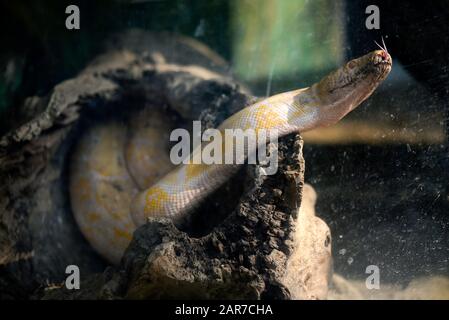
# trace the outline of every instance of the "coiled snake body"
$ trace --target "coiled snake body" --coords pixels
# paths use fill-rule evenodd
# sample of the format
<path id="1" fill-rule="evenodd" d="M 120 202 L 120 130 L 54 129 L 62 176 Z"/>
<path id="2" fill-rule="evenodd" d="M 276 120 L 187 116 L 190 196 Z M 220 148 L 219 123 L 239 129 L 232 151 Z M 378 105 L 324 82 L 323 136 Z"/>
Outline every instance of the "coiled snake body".
<path id="1" fill-rule="evenodd" d="M 189 210 L 222 184 L 238 169 L 238 165 L 218 164 L 184 164 L 174 168 L 167 154 L 160 151 L 167 149 L 171 129 L 170 122 L 162 111 L 155 110 L 146 110 L 134 117 L 128 127 L 113 121 L 96 125 L 89 129 L 80 140 L 74 153 L 71 163 L 69 188 L 72 208 L 79 227 L 94 249 L 111 262 L 117 265 L 132 237 L 133 231 L 151 216 L 162 216 L 171 217 L 176 222 L 188 214 Z M 219 127 L 220 132 L 226 129 L 277 129 L 278 135 L 282 136 L 295 131 L 303 132 L 318 127 L 334 124 L 365 100 L 386 77 L 391 69 L 391 58 L 385 50 L 377 50 L 357 59 L 352 60 L 310 87 L 275 95 L 245 108 L 225 120 Z M 248 150 L 248 154 L 255 150 Z"/>

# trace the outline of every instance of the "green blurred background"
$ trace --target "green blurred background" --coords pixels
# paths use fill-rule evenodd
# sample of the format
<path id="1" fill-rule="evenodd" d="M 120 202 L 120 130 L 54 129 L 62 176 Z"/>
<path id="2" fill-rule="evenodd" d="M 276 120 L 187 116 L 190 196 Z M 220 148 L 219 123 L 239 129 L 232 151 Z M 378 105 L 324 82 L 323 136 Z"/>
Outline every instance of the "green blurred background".
<path id="1" fill-rule="evenodd" d="M 171 31 L 193 37 L 207 44 L 230 62 L 236 75 L 260 95 L 271 94 L 278 91 L 305 85 L 317 79 L 342 62 L 344 54 L 343 49 L 344 27 L 342 20 L 342 1 L 308 0 L 282 1 L 273 0 L 191 1 L 170 0 L 162 1 L 99 1 L 7 1 L 0 3 L 0 11 L 3 17 L 0 22 L 2 47 L 0 54 L 0 94 L 1 134 L 9 128 L 8 118 L 14 115 L 14 111 L 8 108 L 30 95 L 45 95 L 57 83 L 76 74 L 101 48 L 101 43 L 111 34 L 127 28 L 141 28 L 154 31 Z M 78 4 L 81 14 L 81 29 L 69 31 L 65 27 L 65 8 L 69 3 Z"/>

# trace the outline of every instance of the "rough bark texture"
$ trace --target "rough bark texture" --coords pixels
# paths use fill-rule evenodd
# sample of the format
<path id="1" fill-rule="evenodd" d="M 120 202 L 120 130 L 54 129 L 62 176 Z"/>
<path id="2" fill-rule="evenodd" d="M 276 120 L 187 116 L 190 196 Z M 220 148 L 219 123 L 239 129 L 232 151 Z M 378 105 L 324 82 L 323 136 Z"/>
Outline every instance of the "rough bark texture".
<path id="1" fill-rule="evenodd" d="M 138 229 L 119 267 L 109 267 L 89 246 L 79 231 L 71 213 L 67 187 L 67 165 L 70 160 L 70 151 L 83 129 L 107 117 L 124 118 L 145 106 L 161 105 L 174 115 L 173 120 L 181 125 L 200 118 L 204 129 L 216 126 L 231 114 L 256 100 L 229 75 L 226 63 L 207 48 L 192 40 L 166 34 L 151 34 L 138 31 L 131 31 L 111 39 L 106 51 L 76 77 L 58 84 L 47 97 L 31 97 L 20 108 L 23 121 L 17 128 L 0 139 L 0 248 L 0 298 L 92 298 L 96 299 L 119 298 L 272 298 L 325 298 L 327 292 L 327 280 L 318 280 L 326 289 L 317 291 L 315 286 L 309 286 L 310 279 L 328 279 L 322 275 L 328 268 L 305 267 L 298 271 L 298 262 L 317 252 L 304 247 L 302 237 L 322 242 L 324 228 L 302 236 L 296 231 L 303 184 L 304 163 L 300 136 L 294 134 L 281 139 L 279 145 L 279 170 L 274 176 L 262 176 L 259 166 L 244 166 L 240 173 L 214 193 L 196 212 L 193 220 L 180 231 L 167 219 L 154 220 Z M 71 291 L 59 287 L 66 277 L 65 267 L 72 264 L 79 266 L 81 273 L 81 290 Z M 331 245 L 325 241 L 319 245 L 326 253 Z M 330 266 L 327 256 L 318 263 Z M 305 277 L 294 277 L 298 272 Z"/>

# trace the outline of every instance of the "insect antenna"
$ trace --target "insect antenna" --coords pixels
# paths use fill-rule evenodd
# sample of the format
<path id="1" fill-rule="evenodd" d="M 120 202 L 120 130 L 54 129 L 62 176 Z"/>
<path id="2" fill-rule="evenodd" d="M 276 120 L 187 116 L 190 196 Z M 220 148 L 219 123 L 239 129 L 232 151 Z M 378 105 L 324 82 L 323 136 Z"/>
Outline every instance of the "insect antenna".
<path id="1" fill-rule="evenodd" d="M 375 43 L 381 50 L 386 51 L 384 48 L 375 41 L 374 40 Z"/>
<path id="2" fill-rule="evenodd" d="M 384 40 L 383 36 L 381 37 L 384 49 L 388 54 L 388 51 Z"/>

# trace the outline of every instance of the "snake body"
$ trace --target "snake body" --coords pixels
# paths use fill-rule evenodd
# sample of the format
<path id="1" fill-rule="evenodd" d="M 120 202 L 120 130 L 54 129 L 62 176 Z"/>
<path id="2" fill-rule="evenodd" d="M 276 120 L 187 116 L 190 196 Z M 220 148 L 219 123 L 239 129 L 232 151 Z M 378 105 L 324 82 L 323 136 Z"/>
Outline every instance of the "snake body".
<path id="1" fill-rule="evenodd" d="M 169 121 L 162 112 L 155 110 L 146 110 L 132 118 L 129 126 L 112 121 L 92 126 L 81 138 L 74 153 L 71 163 L 69 188 L 72 207 L 76 220 L 83 234 L 97 251 L 112 263 L 118 264 L 132 237 L 133 231 L 150 217 L 171 217 L 175 223 L 185 218 L 189 211 L 234 174 L 240 165 L 218 164 L 184 164 L 173 167 L 167 153 L 161 151 L 167 149 L 171 129 Z M 296 131 L 302 132 L 323 126 L 328 126 L 336 123 L 368 97 L 386 77 L 391 70 L 392 60 L 385 50 L 378 50 L 350 61 L 312 86 L 275 95 L 242 109 L 224 121 L 218 128 L 222 133 L 225 129 L 252 129 L 256 131 L 275 129 L 279 137 Z M 208 143 L 204 143 L 192 152 L 203 149 Z M 246 150 L 248 155 L 256 150 Z M 258 141 L 259 145 L 268 141 Z"/>

